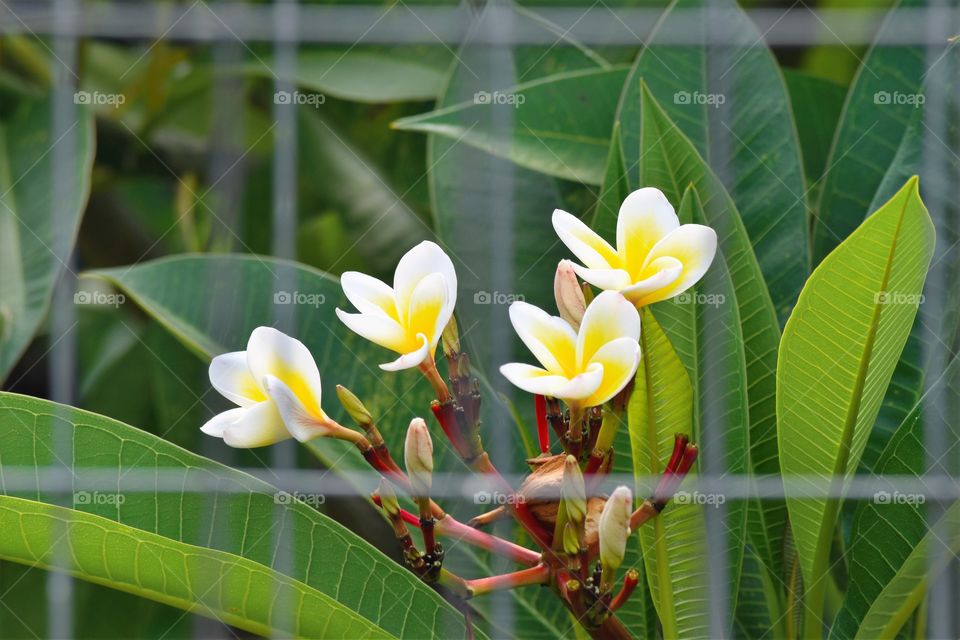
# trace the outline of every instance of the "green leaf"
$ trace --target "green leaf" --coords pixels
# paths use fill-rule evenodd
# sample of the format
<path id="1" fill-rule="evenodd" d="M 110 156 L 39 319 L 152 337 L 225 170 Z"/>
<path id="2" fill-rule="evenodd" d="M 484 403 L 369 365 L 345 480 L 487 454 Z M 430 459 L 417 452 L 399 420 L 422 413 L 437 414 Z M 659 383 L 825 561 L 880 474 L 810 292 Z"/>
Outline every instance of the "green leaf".
<path id="1" fill-rule="evenodd" d="M 920 501 L 896 491 L 897 501 L 892 500 L 895 492 L 878 482 L 878 491 L 873 501 L 859 504 L 853 523 L 848 560 L 850 579 L 848 592 L 831 630 L 831 639 L 836 640 L 853 638 L 870 610 L 875 608 L 879 597 L 892 583 L 902 581 L 909 570 L 909 558 L 927 534 L 927 507 Z M 949 462 L 942 456 L 931 456 L 925 444 L 931 434 L 951 445 L 960 438 L 956 422 L 952 417 L 960 397 L 960 359 L 954 358 L 947 370 L 915 406 L 897 430 L 875 466 L 875 472 L 883 476 L 900 478 L 919 477 L 926 473 L 949 473 Z M 889 609 L 891 615 L 901 612 L 899 605 Z"/>
<path id="2" fill-rule="evenodd" d="M 279 77 L 303 88 L 336 98 L 358 102 L 383 103 L 434 99 L 442 89 L 444 78 L 453 56 L 452 52 L 445 46 L 352 46 L 346 47 L 298 51 L 295 72 L 287 78 L 272 57 L 248 63 L 244 69 L 250 73 L 271 79 Z"/>
<path id="3" fill-rule="evenodd" d="M 630 183 L 623 154 L 621 128 L 619 120 L 614 126 L 600 193 L 591 225 L 593 229 L 613 246 L 616 246 L 616 226 L 620 207 L 630 192 Z"/>
<path id="4" fill-rule="evenodd" d="M 6 377 L 32 339 L 46 313 L 55 283 L 69 260 L 89 191 L 94 148 L 92 115 L 84 108 L 78 107 L 76 113 L 77 120 L 68 124 L 68 131 L 55 133 L 51 129 L 52 107 L 50 98 L 40 101 L 23 101 L 15 107 L 11 115 L 0 120 L 0 261 L 0 382 Z M 54 158 L 64 152 L 71 152 L 67 174 L 54 176 Z M 71 200 L 64 202 L 54 199 L 66 193 Z M 59 144 L 66 145 L 57 150 L 52 149 Z M 55 177 L 62 182 L 54 184 Z"/>
<path id="5" fill-rule="evenodd" d="M 864 640 L 875 638 L 894 638 L 899 630 L 907 623 L 925 595 L 928 586 L 949 564 L 949 560 L 954 558 L 960 551 L 960 503 L 954 503 L 933 526 L 902 564 L 895 578 L 888 583 L 873 603 L 864 618 L 858 631 L 856 638 Z"/>
<path id="6" fill-rule="evenodd" d="M 734 481 L 749 472 L 749 428 L 746 365 L 740 316 L 737 308 L 735 291 L 721 248 L 706 274 L 693 289 L 653 307 L 653 312 L 686 369 L 692 386 L 693 408 L 692 439 L 700 446 L 699 469 L 715 477 Z M 747 502 L 738 500 L 723 503 L 723 529 L 717 529 L 725 544 L 726 578 L 730 584 L 739 584 L 746 537 Z M 695 188 L 689 185 L 681 198 L 678 214 L 681 223 L 706 224 L 702 204 Z M 735 609 L 738 594 L 733 590 L 724 609 L 729 612 Z"/>
<path id="7" fill-rule="evenodd" d="M 805 73 L 790 69 L 783 70 L 799 137 L 806 175 L 810 182 L 817 183 L 825 171 L 827 159 L 846 96 L 846 87 L 838 83 Z"/>
<path id="8" fill-rule="evenodd" d="M 600 184 L 610 140 L 610 127 L 615 115 L 619 93 L 627 74 L 626 66 L 607 69 L 591 69 L 560 73 L 497 92 L 478 92 L 470 100 L 424 114 L 401 119 L 392 124 L 394 128 L 429 132 L 464 142 L 498 156 L 509 159 L 521 166 L 554 176 L 588 184 Z"/>
<path id="9" fill-rule="evenodd" d="M 175 541 L 100 517 L 64 508 L 8 496 L 0 496 L 0 558 L 32 566 L 65 572 L 76 577 L 210 617 L 235 627 L 263 636 L 281 634 L 317 638 L 390 638 L 394 637 L 326 594 L 243 557 Z"/>
<path id="10" fill-rule="evenodd" d="M 706 563 L 705 519 L 702 506 L 694 504 L 681 504 L 676 500 L 670 502 L 660 515 L 640 528 L 640 533 L 648 583 L 665 638 L 709 638 L 708 577 Z M 693 435 L 693 392 L 685 367 L 652 313 L 645 309 L 642 315 L 641 360 L 628 408 L 628 424 L 632 447 L 634 472 L 638 479 L 636 491 L 639 496 L 652 496 L 655 486 L 646 480 L 661 475 L 673 449 L 674 435 L 680 433 Z"/>
<path id="11" fill-rule="evenodd" d="M 926 0 L 902 0 L 888 15 L 850 88 L 832 146 L 826 175 L 815 211 L 816 217 L 811 240 L 813 264 L 817 264 L 859 225 L 870 210 L 870 204 L 897 149 L 895 141 L 900 140 L 917 105 L 914 99 L 921 88 L 927 52 L 926 46 L 897 44 L 906 14 L 918 7 L 927 6 Z"/>
<path id="12" fill-rule="evenodd" d="M 723 183 L 738 208 L 781 324 L 785 321 L 810 270 L 806 244 L 808 224 L 805 176 L 791 106 L 778 64 L 751 20 L 733 0 L 674 0 L 636 61 L 621 97 L 619 117 L 623 128 L 623 148 L 628 168 L 642 156 L 641 80 Z M 648 186 L 641 165 L 639 173 L 630 172 L 636 186 Z M 717 33 L 723 33 L 723 43 L 717 43 Z"/>
<path id="13" fill-rule="evenodd" d="M 776 433 L 775 378 L 779 325 L 750 242 L 735 205 L 720 182 L 679 129 L 670 120 L 650 92 L 644 89 L 641 94 L 643 117 L 641 136 L 641 180 L 644 184 L 661 188 L 671 202 L 679 202 L 687 185 L 693 185 L 702 201 L 704 221 L 718 233 L 718 249 L 729 267 L 744 340 L 750 427 L 750 462 L 753 473 L 767 475 L 779 473 Z M 760 518 L 750 518 L 750 536 L 764 562 L 779 582 L 782 575 L 782 543 L 786 520 L 786 509 L 781 501 L 764 501 Z"/>
<path id="14" fill-rule="evenodd" d="M 811 276 L 786 327 L 780 348 L 777 381 L 778 434 L 784 475 L 826 478 L 854 472 L 916 313 L 924 278 L 933 252 L 934 236 L 933 226 L 918 193 L 917 179 L 912 180 L 831 254 Z M 840 500 L 801 496 L 786 500 L 807 591 L 805 634 L 818 636 L 823 603 L 824 577 Z"/>
<path id="15" fill-rule="evenodd" d="M 397 637 L 463 636 L 463 616 L 418 579 L 355 535 L 306 504 L 253 477 L 184 450 L 157 437 L 108 418 L 44 400 L 2 392 L 0 396 L 0 465 L 5 471 L 0 483 L 1 492 L 47 502 L 61 498 L 47 487 L 41 469 L 63 472 L 74 479 L 73 508 L 179 542 L 211 548 L 258 563 L 317 589 Z M 21 480 L 14 488 L 7 485 L 17 469 Z M 103 490 L 87 489 L 94 483 Z"/>

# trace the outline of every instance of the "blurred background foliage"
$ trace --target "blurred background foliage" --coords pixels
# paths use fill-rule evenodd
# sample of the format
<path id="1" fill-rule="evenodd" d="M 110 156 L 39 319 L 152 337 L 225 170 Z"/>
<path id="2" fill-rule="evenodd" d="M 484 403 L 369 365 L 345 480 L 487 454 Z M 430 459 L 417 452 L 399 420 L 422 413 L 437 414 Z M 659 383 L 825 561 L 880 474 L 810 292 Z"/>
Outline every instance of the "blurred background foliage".
<path id="1" fill-rule="evenodd" d="M 120 38 L 80 40 L 76 71 L 79 90 L 125 96 L 123 105 L 96 105 L 96 152 L 88 203 L 84 211 L 73 258 L 74 272 L 121 266 L 183 253 L 274 254 L 277 240 L 273 235 L 275 62 L 273 44 L 262 42 L 192 43 L 166 40 L 132 41 Z M 322 97 L 321 106 L 301 105 L 296 108 L 296 238 L 290 258 L 333 274 L 356 268 L 389 280 L 398 258 L 412 245 L 437 233 L 436 202 L 463 213 L 457 235 L 469 239 L 471 226 L 487 224 L 470 191 L 481 189 L 502 161 L 473 148 L 450 149 L 450 142 L 390 127 L 393 121 L 461 100 L 472 52 L 450 45 L 298 45 L 295 75 L 281 79 Z M 269 465 L 269 453 L 230 450 L 200 436 L 199 425 L 227 404 L 208 388 L 206 362 L 130 303 L 119 313 L 112 307 L 76 306 L 76 405 L 148 430 L 184 447 L 232 464 L 253 467 Z M 773 48 L 786 74 L 810 179 L 821 175 L 846 91 L 868 45 L 848 46 L 838 40 L 836 44 Z M 215 624 L 141 599 L 82 583 L 75 601 L 76 635 L 83 637 L 151 637 L 168 628 L 167 637 L 184 637 Z M 535 240 L 549 234 L 549 214 L 554 206 L 585 213 L 595 204 L 591 191 L 583 185 L 515 168 L 517 190 L 503 199 L 523 213 L 518 251 L 544 254 Z M 49 41 L 26 33 L 0 36 L 0 117 L 8 117 L 23 101 L 44 97 L 57 70 Z M 4 563 L 0 565 L 0 637 L 23 637 L 46 628 L 43 573 Z M 44 325 L 5 379 L 3 389 L 49 398 L 50 350 L 57 336 Z M 519 46 L 513 54 L 537 69 L 529 78 L 588 64 L 583 52 L 567 44 Z M 328 502 L 323 509 L 376 542 L 390 555 L 395 547 L 383 525 L 357 527 L 367 504 Z M 817 9 L 889 7 L 889 0 L 814 0 L 799 3 Z M 531 302 L 547 302 L 554 259 L 542 259 L 537 269 L 544 291 L 524 291 Z M 600 47 L 594 51 L 611 63 L 630 63 L 640 49 L 636 47 Z M 485 274 L 462 274 L 465 296 L 481 288 Z M 798 3 L 743 0 L 742 7 L 787 8 Z M 316 469 L 321 463 L 300 448 L 296 465 Z M 522 19 L 535 20 L 537 5 L 523 2 Z M 869 42 L 877 25 L 864 22 L 862 42 Z M 551 4 L 586 10 L 582 1 Z M 647 2 L 643 6 L 665 7 L 667 2 Z"/>

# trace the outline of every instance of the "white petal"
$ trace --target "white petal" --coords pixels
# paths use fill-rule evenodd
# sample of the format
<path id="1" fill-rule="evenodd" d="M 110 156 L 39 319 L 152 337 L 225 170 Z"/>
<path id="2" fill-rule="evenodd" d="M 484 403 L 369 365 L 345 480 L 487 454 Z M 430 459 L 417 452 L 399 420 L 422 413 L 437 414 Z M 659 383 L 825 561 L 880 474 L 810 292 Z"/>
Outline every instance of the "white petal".
<path id="1" fill-rule="evenodd" d="M 265 397 L 248 367 L 246 353 L 241 351 L 222 354 L 214 357 L 210 364 L 208 374 L 212 385 L 219 393 L 239 406 L 244 407 L 263 401 Z"/>
<path id="2" fill-rule="evenodd" d="M 430 345 L 426 336 L 419 334 L 416 338 L 421 341 L 421 346 L 417 349 L 403 355 L 399 358 L 392 362 L 378 365 L 380 368 L 387 371 L 397 371 L 410 368 L 417 367 L 427 359 L 431 353 Z"/>
<path id="3" fill-rule="evenodd" d="M 594 354 L 588 366 L 599 365 L 603 366 L 603 380 L 599 386 L 584 404 L 588 406 L 598 406 L 611 399 L 618 393 L 633 379 L 640 361 L 641 351 L 639 343 L 633 337 L 623 337 L 607 343 Z"/>
<path id="4" fill-rule="evenodd" d="M 311 413 L 289 387 L 276 377 L 268 375 L 263 382 L 266 391 L 275 404 L 284 424 L 291 435 L 300 442 L 306 442 L 312 439 L 326 435 L 330 432 L 328 417 L 322 413 L 318 416 Z"/>
<path id="5" fill-rule="evenodd" d="M 225 411 L 214 416 L 201 427 L 201 431 L 206 434 L 215 437 L 222 438 L 224 432 L 229 425 L 238 421 L 244 414 L 247 410 L 246 406 Z"/>
<path id="6" fill-rule="evenodd" d="M 570 325 L 561 318 L 552 316 L 535 306 L 518 300 L 510 305 L 509 314 L 512 323 L 517 334 L 541 364 L 549 371 L 556 374 L 573 375 L 577 372 L 576 368 L 575 351 L 576 334 Z"/>
<path id="7" fill-rule="evenodd" d="M 431 349 L 435 348 L 440 339 L 441 334 L 452 314 L 452 309 L 448 309 L 446 303 L 447 290 L 444 277 L 438 273 L 433 273 L 423 278 L 415 288 L 410 297 L 408 309 L 406 315 L 406 335 L 417 335 L 422 334 L 426 336 L 430 345 Z"/>
<path id="8" fill-rule="evenodd" d="M 650 294 L 673 284 L 683 271 L 683 265 L 675 258 L 664 256 L 651 262 L 644 271 L 653 274 L 619 291 L 637 307 L 643 306 L 646 302 L 645 298 Z"/>
<path id="9" fill-rule="evenodd" d="M 620 260 L 618 254 L 607 242 L 576 217 L 567 212 L 557 209 L 552 215 L 552 223 L 558 236 L 577 258 L 589 268 L 594 269 L 606 269 L 620 267 Z"/>
<path id="10" fill-rule="evenodd" d="M 245 409 L 240 419 L 228 425 L 223 432 L 223 438 L 226 445 L 237 448 L 252 448 L 266 446 L 289 439 L 291 435 L 285 426 L 276 406 L 270 399 Z"/>
<path id="11" fill-rule="evenodd" d="M 379 315 L 355 314 L 347 313 L 338 308 L 336 312 L 337 316 L 349 329 L 368 340 L 383 347 L 402 353 L 409 347 L 410 343 L 407 333 L 395 320 Z"/>
<path id="12" fill-rule="evenodd" d="M 256 381 L 262 385 L 265 376 L 270 375 L 277 377 L 292 389 L 308 409 L 317 416 L 321 413 L 322 386 L 318 368 L 309 350 L 302 342 L 270 327 L 259 327 L 252 332 L 248 342 L 247 359 L 250 371 Z"/>
<path id="13" fill-rule="evenodd" d="M 673 207 L 665 196 L 659 189 L 648 187 L 633 191 L 624 201 L 620 207 L 617 224 L 617 248 L 628 269 L 635 270 L 641 267 L 650 251 L 657 242 L 679 227 L 679 222 Z"/>
<path id="14" fill-rule="evenodd" d="M 638 342 L 640 334 L 640 317 L 635 307 L 618 292 L 606 291 L 598 295 L 586 309 L 577 340 L 576 353 L 578 366 L 583 369 L 590 363 L 595 352 L 606 344 L 614 340 L 626 337 Z"/>
<path id="15" fill-rule="evenodd" d="M 342 273 L 340 281 L 345 295 L 358 311 L 364 314 L 381 315 L 398 320 L 398 313 L 393 289 L 385 283 L 378 279 L 363 273 L 350 271 Z"/>
<path id="16" fill-rule="evenodd" d="M 512 384 L 530 393 L 555 397 L 568 401 L 579 401 L 590 397 L 601 384 L 603 377 L 603 368 L 599 365 L 595 365 L 585 372 L 570 378 L 553 374 L 537 367 L 520 363 L 511 363 L 500 366 L 500 371 Z"/>
<path id="17" fill-rule="evenodd" d="M 717 234 L 712 228 L 694 224 L 687 224 L 680 227 L 658 242 L 652 249 L 648 258 L 648 264 L 662 257 L 668 256 L 677 259 L 683 266 L 683 271 L 672 284 L 657 291 L 644 298 L 644 304 L 648 304 L 678 295 L 698 282 L 710 266 L 715 256 L 717 245 Z"/>
<path id="18" fill-rule="evenodd" d="M 622 269 L 588 269 L 574 263 L 574 269 L 579 276 L 585 281 L 601 289 L 617 291 L 629 286 L 632 281 L 628 272 Z"/>
<path id="19" fill-rule="evenodd" d="M 405 254 L 400 260 L 396 268 L 394 279 L 394 288 L 396 299 L 397 309 L 402 315 L 409 307 L 409 300 L 414 290 L 421 280 L 432 273 L 438 273 L 443 276 L 447 288 L 446 311 L 452 312 L 455 307 L 457 292 L 457 276 L 452 262 L 448 255 L 435 243 L 430 241 L 423 241 Z"/>

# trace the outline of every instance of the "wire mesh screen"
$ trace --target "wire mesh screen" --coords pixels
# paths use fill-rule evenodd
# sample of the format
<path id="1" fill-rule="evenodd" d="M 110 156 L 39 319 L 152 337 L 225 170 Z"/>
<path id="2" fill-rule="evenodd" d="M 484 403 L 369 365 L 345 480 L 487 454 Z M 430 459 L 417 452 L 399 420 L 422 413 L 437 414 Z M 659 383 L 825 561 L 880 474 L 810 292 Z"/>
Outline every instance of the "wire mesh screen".
<path id="1" fill-rule="evenodd" d="M 304 2 L 0 0 L 0 638 L 452 637 L 637 638 L 959 637 L 960 366 L 955 362 L 960 306 L 957 4 L 956 0 L 580 2 Z M 416 416 L 433 436 L 429 489 L 418 486 Z M 415 325 L 430 286 L 456 321 Z M 630 488 L 629 509 L 616 526 L 615 488 Z M 619 559 L 612 539 L 630 525 Z M 388 509 L 392 485 L 402 510 Z"/>

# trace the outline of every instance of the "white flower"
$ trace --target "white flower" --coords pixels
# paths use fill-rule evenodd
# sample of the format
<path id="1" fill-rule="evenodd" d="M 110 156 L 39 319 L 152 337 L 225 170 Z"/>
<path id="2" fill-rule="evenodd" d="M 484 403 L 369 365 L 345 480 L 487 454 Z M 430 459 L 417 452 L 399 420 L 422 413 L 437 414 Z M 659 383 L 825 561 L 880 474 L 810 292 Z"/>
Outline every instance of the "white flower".
<path id="1" fill-rule="evenodd" d="M 577 274 L 584 280 L 602 289 L 619 291 L 636 306 L 640 307 L 678 295 L 695 284 L 709 268 L 716 252 L 717 240 L 715 231 L 709 227 L 695 224 L 680 225 L 674 209 L 660 190 L 649 187 L 632 192 L 624 201 L 618 212 L 616 250 L 576 217 L 561 210 L 555 210 L 552 221 L 558 236 L 585 266 L 574 265 Z"/>
<path id="2" fill-rule="evenodd" d="M 383 370 L 394 371 L 418 366 L 432 358 L 444 328 L 453 314 L 457 292 L 457 280 L 452 262 L 439 246 L 432 242 L 424 241 L 406 253 L 399 262 L 395 271 L 393 288 L 373 277 L 357 272 L 345 272 L 341 277 L 341 285 L 346 296 L 360 313 L 353 314 L 337 309 L 336 314 L 347 327 L 370 341 L 399 353 L 401 357 L 390 363 L 379 365 Z"/>
<path id="3" fill-rule="evenodd" d="M 619 486 L 612 494 L 605 503 L 599 520 L 598 529 L 601 562 L 605 570 L 614 571 L 621 565 L 625 554 L 627 540 L 631 532 L 629 522 L 632 511 L 633 499 L 631 492 L 626 486 Z"/>
<path id="4" fill-rule="evenodd" d="M 510 317 L 516 332 L 544 368 L 518 363 L 504 364 L 500 369 L 502 374 L 515 385 L 530 393 L 551 396 L 582 407 L 599 405 L 613 397 L 633 378 L 640 359 L 640 318 L 633 306 L 619 293 L 610 291 L 599 294 L 587 308 L 578 333 L 562 318 L 551 316 L 533 305 L 515 301 L 510 308 Z"/>
<path id="5" fill-rule="evenodd" d="M 321 381 L 317 366 L 308 349 L 299 341 L 269 327 L 259 327 L 251 333 L 246 351 L 231 352 L 215 357 L 210 364 L 209 375 L 213 387 L 225 397 L 240 406 L 216 415 L 201 428 L 204 433 L 223 439 L 228 446 L 248 448 L 270 445 L 293 437 L 302 442 L 331 433 L 337 427 L 321 409 Z"/>
<path id="6" fill-rule="evenodd" d="M 429 497 L 431 489 L 433 466 L 433 447 L 431 438 L 425 421 L 420 418 L 414 418 L 409 426 L 405 441 L 404 458 L 406 468 L 414 497 Z"/>

